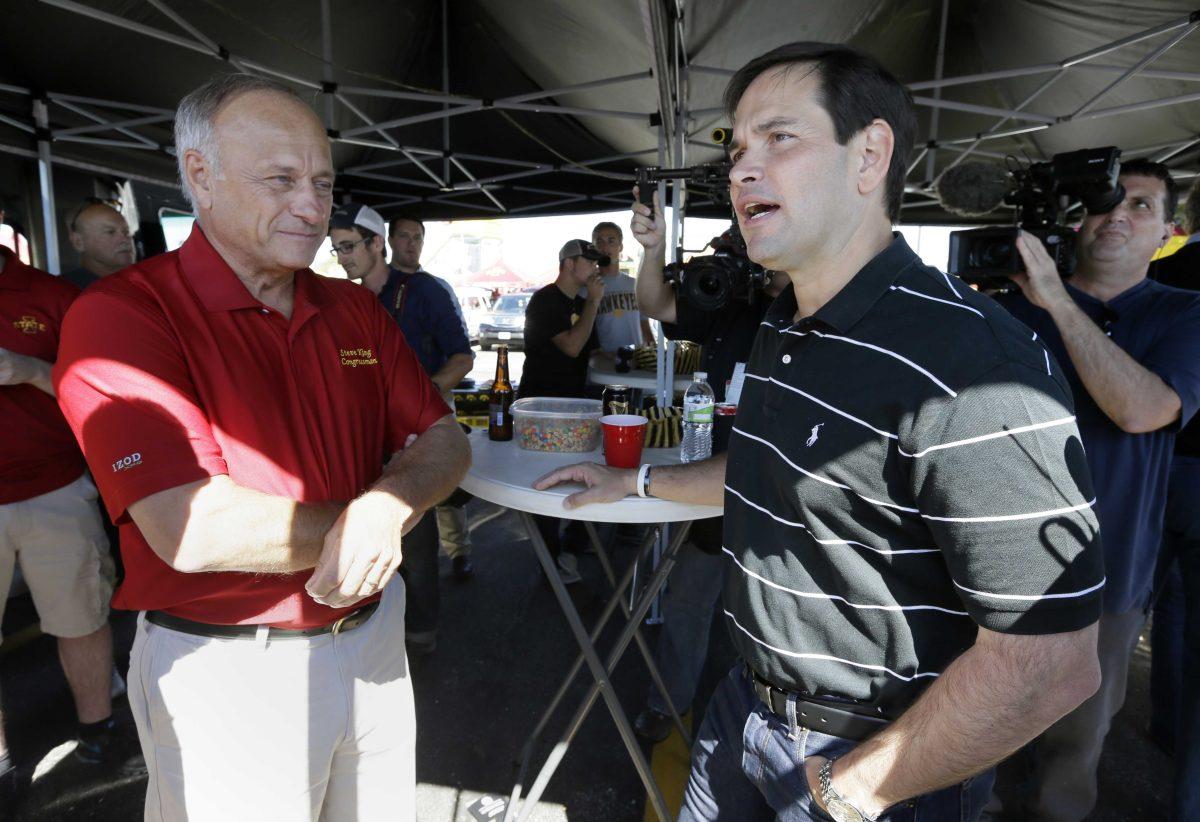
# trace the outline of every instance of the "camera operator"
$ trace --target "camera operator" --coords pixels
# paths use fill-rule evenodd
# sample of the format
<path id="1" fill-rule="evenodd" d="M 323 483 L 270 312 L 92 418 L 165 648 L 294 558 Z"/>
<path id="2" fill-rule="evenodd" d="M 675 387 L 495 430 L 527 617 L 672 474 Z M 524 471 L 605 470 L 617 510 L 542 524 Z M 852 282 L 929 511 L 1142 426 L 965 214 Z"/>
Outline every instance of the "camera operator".
<path id="1" fill-rule="evenodd" d="M 663 216 L 655 193 L 655 209 L 636 202 L 637 188 L 630 231 L 645 249 L 637 279 L 637 298 L 644 314 L 660 322 L 667 339 L 698 341 L 702 347 L 702 370 L 706 372 L 718 402 L 726 402 L 726 385 L 738 364 L 745 365 L 768 306 L 788 282 L 785 273 L 774 274 L 756 300 L 734 299 L 717 311 L 702 311 L 664 281 L 665 237 Z M 688 542 L 679 553 L 663 603 L 663 622 L 658 641 L 656 659 L 673 704 L 682 713 L 691 707 L 707 653 L 712 619 L 724 582 L 726 565 L 721 549 L 722 518 L 709 518 L 692 523 Z M 656 688 L 649 690 L 646 706 L 635 721 L 634 730 L 642 737 L 658 743 L 670 733 L 671 717 Z"/>
<path id="2" fill-rule="evenodd" d="M 1153 613 L 1151 694 L 1152 707 L 1151 736 L 1174 755 L 1175 767 L 1172 819 L 1200 819 L 1200 689 L 1194 684 L 1200 681 L 1200 420 L 1195 416 L 1177 436 L 1168 488 L 1162 552 L 1160 556 L 1156 601 Z M 1196 178 L 1183 209 L 1183 225 L 1189 236 L 1185 245 L 1176 252 L 1151 264 L 1149 276 L 1161 283 L 1191 290 L 1200 290 L 1200 178 Z"/>
<path id="3" fill-rule="evenodd" d="M 1061 365 L 1075 397 L 1079 429 L 1096 488 L 1096 511 L 1103 535 L 1106 581 L 1098 644 L 1102 683 L 1097 693 L 1049 729 L 1035 744 L 1035 765 L 1020 757 L 1000 770 L 996 798 L 988 807 L 1038 819 L 1082 820 L 1096 803 L 1096 768 L 1110 723 L 1124 701 L 1129 663 L 1145 620 L 1162 533 L 1168 475 L 1176 432 L 1196 411 L 1200 398 L 1200 297 L 1159 285 L 1146 277 L 1151 257 L 1170 237 L 1178 192 L 1166 166 L 1138 158 L 1122 165 L 1119 178 L 1126 198 L 1110 212 L 1086 216 L 1078 233 L 1076 271 L 1065 282 L 1040 241 L 1024 232 L 1016 241 L 1026 272 L 1012 276 L 1021 293 L 1002 296 L 1000 302 L 1031 329 Z M 1033 789 L 1028 808 L 1012 808 L 1008 787 L 1031 780 Z"/>
<path id="4" fill-rule="evenodd" d="M 754 343 L 728 453 L 699 463 L 634 471 L 586 463 L 558 470 L 535 482 L 537 489 L 572 480 L 589 486 L 564 500 L 570 508 L 636 493 L 692 503 L 724 504 L 723 552 L 729 561 L 722 607 L 742 659 L 715 693 L 697 737 L 681 820 L 869 819 L 902 802 L 896 813 L 927 820 L 974 819 L 991 787 L 990 768 L 1089 697 L 1099 684 L 1095 640 L 1103 573 L 1091 488 L 1065 381 L 1024 328 L 985 296 L 923 264 L 891 226 L 898 215 L 916 126 L 909 94 L 877 61 L 845 45 L 794 42 L 751 61 L 732 76 L 724 99 L 735 120 L 730 191 L 751 261 L 788 274 L 792 284 L 769 307 Z"/>

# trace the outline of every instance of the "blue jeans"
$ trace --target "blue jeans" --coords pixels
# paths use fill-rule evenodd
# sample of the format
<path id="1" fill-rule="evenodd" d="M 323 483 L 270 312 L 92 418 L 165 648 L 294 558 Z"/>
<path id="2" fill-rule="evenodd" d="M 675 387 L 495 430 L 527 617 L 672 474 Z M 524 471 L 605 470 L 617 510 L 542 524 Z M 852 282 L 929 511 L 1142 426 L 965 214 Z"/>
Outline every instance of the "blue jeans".
<path id="1" fill-rule="evenodd" d="M 678 553 L 663 602 L 663 619 L 656 650 L 656 661 L 673 705 L 680 714 L 687 713 L 694 700 L 698 681 L 706 660 L 712 623 L 724 582 L 727 563 L 724 556 L 707 553 L 689 542 L 684 544 Z M 668 710 L 657 688 L 652 686 L 647 701 L 648 707 L 666 715 Z"/>
<path id="2" fill-rule="evenodd" d="M 838 757 L 857 745 L 854 741 L 810 731 L 775 715 L 757 698 L 743 664 L 738 663 L 714 694 L 693 750 L 692 769 L 678 822 L 724 821 L 745 822 L 776 820 L 783 822 L 803 822 L 829 819 L 814 803 L 803 765 L 807 756 Z M 991 792 L 993 772 L 988 771 L 957 785 L 895 805 L 879 818 L 888 822 L 919 819 L 923 822 L 965 822 L 977 819 Z"/>
<path id="3" fill-rule="evenodd" d="M 1176 457 L 1171 474 L 1165 520 L 1163 552 L 1160 569 L 1170 571 L 1166 584 L 1177 574 L 1174 598 L 1165 589 L 1154 613 L 1154 659 L 1156 720 L 1164 719 L 1174 727 L 1175 774 L 1170 819 L 1200 819 L 1200 689 L 1197 685 L 1200 680 L 1200 458 Z M 1170 705 L 1173 701 L 1176 713 L 1161 717 L 1157 709 L 1160 702 Z M 1172 684 L 1178 687 L 1175 699 L 1171 698 Z"/>

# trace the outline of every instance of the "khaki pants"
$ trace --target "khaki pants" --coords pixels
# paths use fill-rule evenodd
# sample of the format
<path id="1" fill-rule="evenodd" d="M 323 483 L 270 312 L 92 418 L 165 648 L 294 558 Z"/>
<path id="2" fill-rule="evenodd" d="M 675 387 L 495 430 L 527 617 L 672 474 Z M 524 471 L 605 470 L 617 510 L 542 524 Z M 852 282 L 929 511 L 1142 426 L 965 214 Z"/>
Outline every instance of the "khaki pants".
<path id="1" fill-rule="evenodd" d="M 0 620 L 3 613 L 17 562 L 34 600 L 43 632 L 56 637 L 75 638 L 86 636 L 100 629 L 107 620 L 112 592 L 113 566 L 97 503 L 97 490 L 86 472 L 72 483 L 42 495 L 18 502 L 0 505 Z"/>
<path id="2" fill-rule="evenodd" d="M 404 586 L 398 579 L 387 587 L 380 606 L 367 622 L 347 632 L 304 639 L 213 639 L 172 631 L 139 618 L 129 674 L 129 696 L 148 770 L 145 820 L 200 822 L 327 820 L 333 822 L 415 819 L 415 714 L 404 644 Z"/>

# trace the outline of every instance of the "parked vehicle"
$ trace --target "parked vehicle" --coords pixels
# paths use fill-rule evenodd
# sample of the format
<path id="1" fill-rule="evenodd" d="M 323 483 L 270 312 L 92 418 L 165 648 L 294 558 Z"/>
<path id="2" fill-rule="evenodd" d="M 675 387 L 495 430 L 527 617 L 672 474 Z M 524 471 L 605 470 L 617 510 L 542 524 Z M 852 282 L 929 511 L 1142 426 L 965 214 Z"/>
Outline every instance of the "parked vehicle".
<path id="1" fill-rule="evenodd" d="M 454 290 L 472 343 L 479 340 L 480 324 L 487 319 L 490 314 L 492 306 L 492 294 L 490 289 L 472 286 L 457 286 Z"/>
<path id="2" fill-rule="evenodd" d="M 524 335 L 525 311 L 531 295 L 527 293 L 503 295 L 496 301 L 486 319 L 480 323 L 479 334 L 479 345 L 481 350 L 487 351 L 497 344 L 506 344 L 514 348 L 523 347 Z"/>

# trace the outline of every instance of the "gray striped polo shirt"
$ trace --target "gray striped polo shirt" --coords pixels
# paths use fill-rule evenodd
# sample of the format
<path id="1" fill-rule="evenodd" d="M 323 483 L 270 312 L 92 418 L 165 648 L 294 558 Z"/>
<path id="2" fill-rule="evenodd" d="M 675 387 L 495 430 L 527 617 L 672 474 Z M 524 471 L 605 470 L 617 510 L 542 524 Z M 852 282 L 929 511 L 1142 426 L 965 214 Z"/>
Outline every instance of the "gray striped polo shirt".
<path id="1" fill-rule="evenodd" d="M 763 677 L 788 690 L 858 700 L 897 715 L 975 640 L 977 626 L 1018 635 L 1080 630 L 1099 618 L 1104 574 L 1091 480 L 1074 418 L 1072 396 L 1062 373 L 1035 335 L 989 298 L 922 262 L 899 236 L 814 315 L 797 321 L 795 296 L 789 288 L 770 307 L 754 344 L 730 444 L 726 476 L 724 550 L 730 566 L 723 604 L 729 628 L 744 659 Z"/>

